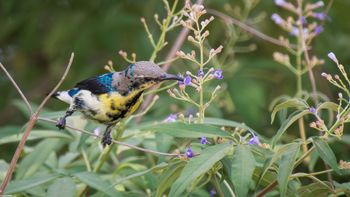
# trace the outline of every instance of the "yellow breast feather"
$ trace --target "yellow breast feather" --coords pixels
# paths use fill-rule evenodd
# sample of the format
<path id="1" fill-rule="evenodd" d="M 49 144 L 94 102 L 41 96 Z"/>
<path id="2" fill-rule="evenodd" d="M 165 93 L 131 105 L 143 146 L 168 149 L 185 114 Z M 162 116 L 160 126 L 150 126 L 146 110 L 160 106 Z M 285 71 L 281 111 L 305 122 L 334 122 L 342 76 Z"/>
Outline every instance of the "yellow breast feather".
<path id="1" fill-rule="evenodd" d="M 98 96 L 98 99 L 100 103 L 99 111 L 92 118 L 100 122 L 105 123 L 117 123 L 121 119 L 125 118 L 129 116 L 137 110 L 140 105 L 142 101 L 142 92 L 139 92 L 135 91 L 125 96 L 121 95 L 117 92 L 102 94 Z"/>

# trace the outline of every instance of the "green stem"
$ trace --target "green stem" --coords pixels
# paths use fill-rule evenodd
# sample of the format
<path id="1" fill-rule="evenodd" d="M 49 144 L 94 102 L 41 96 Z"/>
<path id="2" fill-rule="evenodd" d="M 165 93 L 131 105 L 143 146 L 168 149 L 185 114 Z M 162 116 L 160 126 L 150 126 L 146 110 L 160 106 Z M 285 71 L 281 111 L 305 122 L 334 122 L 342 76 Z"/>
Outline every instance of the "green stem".
<path id="1" fill-rule="evenodd" d="M 217 193 L 220 197 L 224 197 L 224 194 L 221 188 L 219 181 L 216 176 L 213 176 L 213 183 L 217 192 Z"/>
<path id="2" fill-rule="evenodd" d="M 162 27 L 161 30 L 162 31 L 157 43 L 150 58 L 150 61 L 154 62 L 156 58 L 158 53 L 164 45 L 166 33 L 167 33 L 169 25 L 170 25 L 171 20 L 174 15 L 175 10 L 178 2 L 178 0 L 175 0 L 175 1 L 172 7 L 171 13 L 168 13 L 168 15 L 165 21 L 165 22 Z"/>

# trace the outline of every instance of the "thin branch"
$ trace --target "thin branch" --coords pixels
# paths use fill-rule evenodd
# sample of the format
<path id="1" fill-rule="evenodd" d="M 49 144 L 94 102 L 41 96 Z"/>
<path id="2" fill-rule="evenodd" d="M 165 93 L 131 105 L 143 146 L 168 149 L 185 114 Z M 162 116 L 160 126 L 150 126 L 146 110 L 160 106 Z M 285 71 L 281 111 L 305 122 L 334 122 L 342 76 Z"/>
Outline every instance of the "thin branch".
<path id="1" fill-rule="evenodd" d="M 61 85 L 65 78 L 68 73 L 73 61 L 74 57 L 74 53 L 72 53 L 69 62 L 61 79 L 50 93 L 51 94 L 47 95 L 37 109 L 31 116 L 26 128 L 20 141 L 17 147 L 14 155 L 11 161 L 11 163 L 8 169 L 5 177 L 1 185 L 0 190 L 0 196 L 3 195 L 6 188 L 8 184 L 11 179 L 18 160 L 25 145 L 25 143 L 32 129 L 35 125 L 38 119 L 39 114 L 42 109 L 48 100 L 51 96 L 58 88 Z"/>
<path id="2" fill-rule="evenodd" d="M 265 196 L 268 192 L 274 189 L 278 184 L 278 183 L 276 180 L 271 183 L 260 192 L 255 196 L 257 197 L 261 197 Z"/>
<path id="3" fill-rule="evenodd" d="M 30 104 L 25 96 L 15 81 L 6 69 L 0 61 L 0 66 L 3 71 L 4 71 L 6 75 L 9 79 L 17 91 L 20 95 L 22 99 L 26 105 L 30 114 L 33 114 L 33 110 Z"/>
<path id="4" fill-rule="evenodd" d="M 216 10 L 212 9 L 207 9 L 208 13 L 219 17 L 225 21 L 226 23 L 231 24 L 237 25 L 237 26 L 250 33 L 264 40 L 279 46 L 286 47 L 286 45 L 282 42 L 279 40 L 265 34 L 246 24 L 234 18 Z M 290 44 L 291 48 L 295 48 L 295 45 L 291 45 Z"/>
<path id="5" fill-rule="evenodd" d="M 170 153 L 166 153 L 157 151 L 144 148 L 130 144 L 123 142 L 115 140 L 112 140 L 112 143 L 128 147 L 133 149 L 140 150 L 140 151 L 154 154 L 168 156 L 178 156 L 182 154 Z M 101 139 L 104 137 L 99 135 L 98 135 L 85 130 L 73 127 L 69 125 L 66 125 L 66 127 L 79 132 L 82 133 L 95 137 Z M 37 119 L 44 121 L 53 123 L 57 123 L 55 122 L 57 121 L 42 117 L 40 117 Z"/>

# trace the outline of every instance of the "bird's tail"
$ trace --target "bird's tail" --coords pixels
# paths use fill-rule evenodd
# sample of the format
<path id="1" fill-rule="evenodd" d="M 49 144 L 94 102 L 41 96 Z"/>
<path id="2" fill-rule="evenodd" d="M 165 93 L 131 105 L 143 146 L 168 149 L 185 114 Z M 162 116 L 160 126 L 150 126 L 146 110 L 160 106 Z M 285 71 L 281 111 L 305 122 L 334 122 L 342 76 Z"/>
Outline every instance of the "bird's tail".
<path id="1" fill-rule="evenodd" d="M 55 92 L 52 96 L 52 97 L 60 100 L 69 104 L 71 103 L 73 99 L 72 98 L 68 92 L 69 91 L 57 91 L 59 92 Z"/>

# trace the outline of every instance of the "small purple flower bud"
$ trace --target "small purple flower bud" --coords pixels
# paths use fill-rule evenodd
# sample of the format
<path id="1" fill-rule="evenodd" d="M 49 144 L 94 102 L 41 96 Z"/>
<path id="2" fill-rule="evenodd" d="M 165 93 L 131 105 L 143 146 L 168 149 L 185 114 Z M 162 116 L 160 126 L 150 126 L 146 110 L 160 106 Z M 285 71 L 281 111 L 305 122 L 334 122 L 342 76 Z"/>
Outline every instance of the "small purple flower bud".
<path id="1" fill-rule="evenodd" d="M 274 13 L 273 15 L 272 13 L 271 19 L 278 25 L 282 24 L 283 22 L 283 20 L 278 14 Z"/>
<path id="2" fill-rule="evenodd" d="M 300 20 L 301 24 L 305 25 L 306 23 L 307 25 L 307 21 L 305 17 L 303 16 L 299 18 L 301 19 Z"/>
<path id="3" fill-rule="evenodd" d="M 214 77 L 220 80 L 223 79 L 222 70 L 218 69 L 217 68 L 214 72 Z"/>
<path id="4" fill-rule="evenodd" d="M 322 77 L 327 77 L 327 73 L 323 72 L 321 74 Z"/>
<path id="5" fill-rule="evenodd" d="M 323 7 L 324 6 L 324 2 L 322 1 L 323 0 L 319 1 L 315 3 L 314 4 L 315 7 Z"/>
<path id="6" fill-rule="evenodd" d="M 202 69 L 198 70 L 198 73 L 197 74 L 199 77 L 203 77 L 204 75 L 204 73 Z"/>
<path id="7" fill-rule="evenodd" d="M 286 5 L 286 1 L 284 0 L 274 0 L 274 1 L 277 6 L 281 6 L 282 7 Z"/>
<path id="8" fill-rule="evenodd" d="M 310 113 L 316 114 L 317 110 L 313 107 L 311 107 L 308 109 Z"/>
<path id="9" fill-rule="evenodd" d="M 338 64 L 338 61 L 334 53 L 333 52 L 329 52 L 331 53 L 328 53 L 328 57 L 332 60 L 337 64 Z"/>
<path id="10" fill-rule="evenodd" d="M 291 29 L 290 34 L 293 36 L 298 36 L 299 34 L 299 29 L 296 27 L 292 27 L 292 31 Z"/>
<path id="11" fill-rule="evenodd" d="M 205 139 L 207 138 L 203 136 L 202 138 L 201 136 L 201 140 L 200 143 L 204 145 L 208 143 L 207 139 Z"/>
<path id="12" fill-rule="evenodd" d="M 212 188 L 210 191 L 210 197 L 214 197 L 217 193 L 215 188 Z"/>
<path id="13" fill-rule="evenodd" d="M 322 21 L 326 19 L 327 17 L 327 15 L 325 13 L 321 12 L 316 12 L 312 14 L 313 17 L 317 19 Z"/>
<path id="14" fill-rule="evenodd" d="M 175 114 L 171 114 L 163 121 L 165 122 L 169 122 L 167 123 L 171 122 L 175 122 L 177 117 L 177 115 Z"/>
<path id="15" fill-rule="evenodd" d="M 321 26 L 316 26 L 316 27 L 314 31 L 317 36 L 319 34 L 323 31 L 323 27 Z"/>
<path id="16" fill-rule="evenodd" d="M 187 148 L 187 149 L 185 153 L 188 158 L 192 158 L 193 156 L 193 152 L 191 147 Z"/>
<path id="17" fill-rule="evenodd" d="M 192 78 L 188 75 L 184 78 L 183 84 L 184 83 L 186 85 L 190 85 L 191 83 Z"/>
<path id="18" fill-rule="evenodd" d="M 258 137 L 254 135 L 249 141 L 249 144 L 252 145 L 259 145 L 260 143 L 260 141 Z"/>

